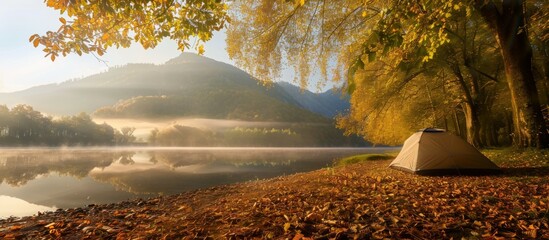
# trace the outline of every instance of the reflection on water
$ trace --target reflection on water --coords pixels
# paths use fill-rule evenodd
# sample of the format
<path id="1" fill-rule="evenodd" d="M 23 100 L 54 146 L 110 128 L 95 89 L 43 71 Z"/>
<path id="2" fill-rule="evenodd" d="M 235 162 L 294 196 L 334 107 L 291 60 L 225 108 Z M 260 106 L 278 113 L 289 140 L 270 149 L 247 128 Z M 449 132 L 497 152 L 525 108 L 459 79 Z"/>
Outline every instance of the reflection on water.
<path id="1" fill-rule="evenodd" d="M 158 195 L 179 193 L 200 188 L 251 180 L 267 178 L 299 172 L 310 171 L 331 165 L 335 158 L 368 152 L 382 152 L 394 150 L 385 148 L 360 148 L 356 149 L 312 148 L 291 149 L 285 148 L 159 148 L 90 149 L 3 149 L 0 153 L 0 205 L 2 209 L 0 217 L 29 215 L 38 211 L 51 210 L 55 208 L 70 208 L 94 204 L 115 202 L 135 198 L 144 198 Z"/>
<path id="2" fill-rule="evenodd" d="M 12 216 L 31 215 L 38 212 L 51 211 L 55 210 L 55 207 L 49 207 L 33 204 L 18 198 L 8 196 L 0 195 L 0 202 L 2 206 L 0 209 L 0 218 L 6 218 Z"/>

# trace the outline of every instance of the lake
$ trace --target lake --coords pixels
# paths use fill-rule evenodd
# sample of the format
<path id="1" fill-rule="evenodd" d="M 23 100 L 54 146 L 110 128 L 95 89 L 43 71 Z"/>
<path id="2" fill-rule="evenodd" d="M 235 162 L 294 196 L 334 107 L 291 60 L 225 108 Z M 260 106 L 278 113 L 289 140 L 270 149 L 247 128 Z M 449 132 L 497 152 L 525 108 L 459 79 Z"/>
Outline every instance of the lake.
<path id="1" fill-rule="evenodd" d="M 95 204 L 112 203 L 130 199 L 143 198 L 180 193 L 196 189 L 253 180 L 269 178 L 314 170 L 332 166 L 334 159 L 365 153 L 395 152 L 396 148 L 133 148 L 57 148 L 17 149 L 1 148 L 0 154 L 0 217 L 35 215 L 38 211 L 50 211 L 59 208 L 72 208 Z"/>

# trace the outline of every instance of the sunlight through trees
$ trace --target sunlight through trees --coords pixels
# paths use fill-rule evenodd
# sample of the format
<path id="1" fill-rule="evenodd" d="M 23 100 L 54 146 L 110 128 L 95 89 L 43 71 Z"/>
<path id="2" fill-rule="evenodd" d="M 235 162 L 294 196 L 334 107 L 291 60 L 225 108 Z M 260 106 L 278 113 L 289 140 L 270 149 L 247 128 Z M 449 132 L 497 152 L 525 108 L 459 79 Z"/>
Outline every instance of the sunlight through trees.
<path id="1" fill-rule="evenodd" d="M 350 94 L 352 104 L 349 114 L 339 117 L 339 125 L 350 134 L 359 134 L 376 143 L 397 143 L 418 127 L 434 126 L 445 127 L 462 136 L 475 146 L 496 146 L 511 142 L 518 147 L 549 148 L 548 115 L 549 57 L 547 53 L 549 42 L 547 15 L 549 4 L 544 1 L 505 0 L 501 1 L 393 1 L 363 0 L 328 1 L 320 0 L 280 1 L 260 0 L 225 1 L 215 0 L 185 1 L 166 0 L 150 1 L 104 1 L 96 2 L 57 0 L 47 0 L 46 5 L 60 11 L 60 29 L 41 35 L 32 35 L 29 40 L 35 46 L 42 45 L 47 56 L 53 60 L 60 55 L 90 53 L 101 55 L 110 47 L 127 47 L 133 42 L 138 42 L 145 48 L 153 48 L 164 38 L 177 40 L 180 50 L 194 46 L 201 53 L 204 49 L 200 43 L 190 44 L 191 38 L 201 42 L 209 40 L 213 32 L 222 29 L 230 21 L 227 36 L 227 51 L 233 60 L 265 84 L 280 76 L 283 69 L 292 67 L 302 88 L 317 80 L 315 73 L 321 72 L 320 84 L 328 82 L 343 83 Z"/>

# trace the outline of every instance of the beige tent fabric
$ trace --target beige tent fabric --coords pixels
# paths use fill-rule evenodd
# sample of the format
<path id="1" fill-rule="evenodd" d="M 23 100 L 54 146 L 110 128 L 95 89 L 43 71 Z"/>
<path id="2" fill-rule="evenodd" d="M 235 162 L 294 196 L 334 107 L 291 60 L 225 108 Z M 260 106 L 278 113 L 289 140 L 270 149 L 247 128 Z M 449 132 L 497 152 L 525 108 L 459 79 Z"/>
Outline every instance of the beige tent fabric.
<path id="1" fill-rule="evenodd" d="M 424 171 L 429 171 L 435 174 L 437 170 L 453 170 L 457 172 L 469 170 L 500 170 L 497 166 L 482 154 L 474 147 L 458 137 L 449 133 L 441 131 L 422 131 L 413 134 L 406 140 L 400 153 L 390 165 L 390 167 L 406 171 L 417 173 Z"/>

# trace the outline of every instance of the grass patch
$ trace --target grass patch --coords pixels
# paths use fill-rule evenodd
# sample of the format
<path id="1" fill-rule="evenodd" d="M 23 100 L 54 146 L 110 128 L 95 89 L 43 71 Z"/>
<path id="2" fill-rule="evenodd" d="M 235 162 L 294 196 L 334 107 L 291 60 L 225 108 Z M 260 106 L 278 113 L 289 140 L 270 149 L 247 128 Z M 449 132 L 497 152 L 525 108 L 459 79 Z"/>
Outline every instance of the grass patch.
<path id="1" fill-rule="evenodd" d="M 360 155 L 357 155 L 344 158 L 337 161 L 336 160 L 335 166 L 339 166 L 337 167 L 353 164 L 369 161 L 387 160 L 392 159 L 396 157 L 396 154 L 364 154 Z"/>
<path id="2" fill-rule="evenodd" d="M 498 148 L 496 149 L 486 149 L 480 150 L 483 154 L 495 163 L 499 165 L 513 167 L 538 166 L 549 166 L 549 150 L 545 149 L 541 150 L 528 148 L 529 149 L 505 148 Z"/>

